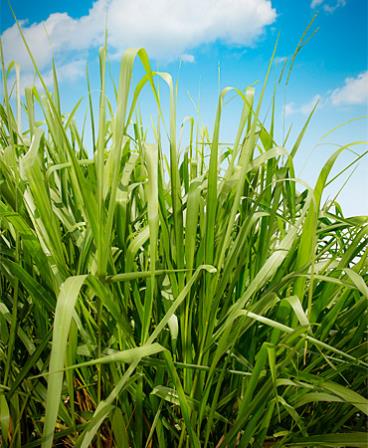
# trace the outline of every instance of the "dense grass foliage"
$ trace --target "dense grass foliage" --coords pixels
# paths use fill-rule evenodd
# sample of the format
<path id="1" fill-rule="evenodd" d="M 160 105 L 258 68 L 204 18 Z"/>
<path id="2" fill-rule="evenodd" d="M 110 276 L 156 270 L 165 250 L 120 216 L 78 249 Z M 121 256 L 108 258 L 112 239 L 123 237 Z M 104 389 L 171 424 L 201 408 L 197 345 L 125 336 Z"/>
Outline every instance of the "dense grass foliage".
<path id="1" fill-rule="evenodd" d="M 91 103 L 97 99 L 88 89 L 91 148 L 85 147 L 86 137 L 75 121 L 76 108 L 67 114 L 62 113 L 56 73 L 52 89 L 31 87 L 20 94 L 16 67 L 3 68 L 3 101 L 0 107 L 0 239 L 1 243 L 0 364 L 0 399 L 2 446 L 22 447 L 81 446 L 151 447 L 342 446 L 365 446 L 367 342 L 367 217 L 345 217 L 336 202 L 323 203 L 322 196 L 335 161 L 347 147 L 339 148 L 325 164 L 313 189 L 295 178 L 293 161 L 309 121 L 294 144 L 274 142 L 274 111 L 267 129 L 259 117 L 269 71 L 255 101 L 254 88 L 239 91 L 226 89 L 220 95 L 212 136 L 189 118 L 182 124 L 183 139 L 179 146 L 175 108 L 175 87 L 169 74 L 152 72 L 146 52 L 130 50 L 124 55 L 113 107 L 106 96 L 106 49 L 100 50 L 101 80 L 98 117 Z M 221 145 L 220 126 L 224 96 L 235 93 L 243 107 L 234 144 Z M 135 109 L 144 85 L 156 99 L 159 120 L 149 141 Z M 134 60 L 139 58 L 147 74 L 135 86 L 131 85 Z M 160 91 L 168 86 L 171 107 L 167 117 L 162 113 Z"/>

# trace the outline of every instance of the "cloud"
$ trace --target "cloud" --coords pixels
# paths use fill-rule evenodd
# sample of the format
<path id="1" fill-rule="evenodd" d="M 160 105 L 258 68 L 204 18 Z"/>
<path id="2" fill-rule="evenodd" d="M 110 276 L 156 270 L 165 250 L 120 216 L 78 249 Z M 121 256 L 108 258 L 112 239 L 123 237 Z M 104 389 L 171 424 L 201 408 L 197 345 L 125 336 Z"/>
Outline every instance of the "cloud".
<path id="1" fill-rule="evenodd" d="M 321 106 L 322 104 L 323 106 L 323 100 L 321 96 L 322 95 L 317 94 L 309 101 L 299 106 L 296 106 L 294 102 L 290 102 L 285 105 L 285 115 L 288 116 L 295 114 L 298 114 L 309 115 L 317 103 Z"/>
<path id="2" fill-rule="evenodd" d="M 332 13 L 337 9 L 346 5 L 346 0 L 337 0 L 334 4 L 330 5 L 328 4 L 324 5 L 324 8 L 325 12 L 330 13 Z"/>
<path id="3" fill-rule="evenodd" d="M 61 65 L 56 65 L 57 71 L 58 82 L 69 81 L 73 81 L 81 77 L 85 72 L 86 65 L 86 61 L 82 59 L 77 59 Z M 27 71 L 25 72 L 21 71 L 20 82 L 20 89 L 23 93 L 25 87 L 35 86 L 40 89 L 41 83 L 39 79 L 35 75 L 32 71 Z M 48 87 L 52 86 L 53 82 L 53 74 L 51 69 L 43 70 L 42 76 L 45 83 Z M 10 80 L 10 84 L 15 81 L 13 76 Z"/>
<path id="4" fill-rule="evenodd" d="M 332 91 L 325 93 L 323 96 L 318 94 L 314 96 L 311 100 L 301 105 L 297 105 L 293 102 L 286 103 L 284 111 L 286 116 L 290 116 L 296 114 L 309 115 L 316 103 L 318 103 L 318 108 L 335 106 L 358 105 L 366 105 L 368 108 L 368 71 L 359 74 L 356 78 L 350 77 L 345 79 L 344 85 Z"/>
<path id="5" fill-rule="evenodd" d="M 108 38 L 112 52 L 120 54 L 128 47 L 145 47 L 154 59 L 169 61 L 183 56 L 187 63 L 192 61 L 188 51 L 202 44 L 220 41 L 228 45 L 250 46 L 261 35 L 265 27 L 275 20 L 276 12 L 269 0 L 171 0 L 97 0 L 86 15 L 75 20 L 66 13 L 54 13 L 42 22 L 30 24 L 23 20 L 22 26 L 25 37 L 41 70 L 46 69 L 49 65 L 53 55 L 61 61 L 69 60 L 71 53 L 74 57 L 86 53 L 89 49 L 97 47 L 103 43 L 105 26 L 107 24 Z M 14 25 L 3 32 L 1 37 L 6 61 L 15 60 L 21 65 L 23 70 L 29 70 L 32 66 L 16 25 Z"/>
<path id="6" fill-rule="evenodd" d="M 286 56 L 277 56 L 279 57 L 275 57 L 274 62 L 275 65 L 279 65 L 285 63 L 288 59 L 288 57 Z"/>
<path id="7" fill-rule="evenodd" d="M 324 0 L 312 0 L 311 4 L 311 8 L 313 9 L 322 4 Z"/>
<path id="8" fill-rule="evenodd" d="M 277 16 L 269 0 L 196 0 L 178 0 L 174 2 L 170 0 L 112 0 L 109 5 L 108 18 L 110 43 L 116 48 L 131 46 L 144 46 L 152 56 L 158 59 L 173 59 L 199 45 L 220 40 L 228 44 L 243 45 L 251 45 L 262 32 L 265 26 L 273 22 Z"/>
<path id="9" fill-rule="evenodd" d="M 332 13 L 337 9 L 346 5 L 347 1 L 348 0 L 336 0 L 333 2 L 326 2 L 326 0 L 312 0 L 311 4 L 311 8 L 314 9 L 320 6 L 322 7 L 324 11 L 328 13 Z"/>
<path id="10" fill-rule="evenodd" d="M 284 109 L 286 117 L 294 114 L 297 112 L 294 102 L 290 102 L 286 104 Z"/>
<path id="11" fill-rule="evenodd" d="M 301 113 L 305 115 L 309 115 L 313 109 L 316 105 L 318 102 L 318 105 L 322 106 L 322 99 L 321 95 L 317 94 L 308 102 L 302 105 L 300 108 Z"/>
<path id="12" fill-rule="evenodd" d="M 65 55 L 71 52 L 78 52 L 100 44 L 103 40 L 104 22 L 103 17 L 105 16 L 106 4 L 106 0 L 98 0 L 92 7 L 87 15 L 78 19 L 74 19 L 65 13 L 56 13 L 52 14 L 45 20 L 41 22 L 28 25 L 27 21 L 21 21 L 22 29 L 26 40 L 35 58 L 39 68 L 42 69 L 49 65 L 53 55 Z M 1 37 L 4 50 L 5 61 L 8 62 L 14 60 L 19 63 L 24 70 L 32 68 L 32 63 L 22 40 L 16 24 L 4 31 Z"/>
<path id="13" fill-rule="evenodd" d="M 356 78 L 346 78 L 343 86 L 334 90 L 330 97 L 332 104 L 336 106 L 343 105 L 353 105 L 368 104 L 368 71 L 359 74 Z"/>
<path id="14" fill-rule="evenodd" d="M 180 60 L 183 62 L 189 63 L 193 63 L 195 62 L 195 58 L 194 55 L 186 53 L 185 53 L 180 56 Z"/>

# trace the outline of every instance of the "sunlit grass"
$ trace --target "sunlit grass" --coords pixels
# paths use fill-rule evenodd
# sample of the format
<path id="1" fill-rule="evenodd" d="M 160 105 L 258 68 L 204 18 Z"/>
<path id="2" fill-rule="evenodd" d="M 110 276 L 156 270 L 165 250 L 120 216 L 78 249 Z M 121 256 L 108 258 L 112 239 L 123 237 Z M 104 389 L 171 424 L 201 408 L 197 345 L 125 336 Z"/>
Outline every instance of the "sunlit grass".
<path id="1" fill-rule="evenodd" d="M 86 137 L 75 121 L 76 108 L 68 114 L 62 113 L 56 71 L 53 88 L 49 90 L 39 74 L 43 88 L 12 89 L 9 82 L 15 66 L 3 67 L 3 101 L 0 107 L 0 229 L 1 233 L 0 386 L 1 438 L 3 446 L 24 447 L 41 446 L 191 447 L 274 446 L 366 446 L 365 419 L 368 412 L 366 393 L 367 343 L 367 217 L 345 217 L 338 203 L 323 203 L 322 195 L 335 161 L 347 147 L 339 148 L 324 165 L 313 190 L 295 178 L 293 161 L 309 121 L 294 144 L 276 143 L 274 108 L 268 128 L 259 119 L 269 71 L 255 105 L 253 88 L 235 92 L 243 107 L 234 144 L 221 146 L 220 127 L 223 101 L 229 90 L 222 90 L 211 137 L 191 119 L 186 121 L 188 141 L 178 151 L 175 89 L 170 74 L 152 72 L 145 50 L 125 52 L 113 110 L 106 94 L 106 48 L 100 51 L 101 81 L 98 117 L 94 115 L 92 92 L 88 91 L 92 149 L 85 146 Z M 157 104 L 158 120 L 150 141 L 135 111 L 143 85 L 150 89 Z M 170 89 L 170 111 L 167 117 L 162 113 L 158 86 Z M 147 74 L 132 87 L 133 63 L 139 58 Z"/>

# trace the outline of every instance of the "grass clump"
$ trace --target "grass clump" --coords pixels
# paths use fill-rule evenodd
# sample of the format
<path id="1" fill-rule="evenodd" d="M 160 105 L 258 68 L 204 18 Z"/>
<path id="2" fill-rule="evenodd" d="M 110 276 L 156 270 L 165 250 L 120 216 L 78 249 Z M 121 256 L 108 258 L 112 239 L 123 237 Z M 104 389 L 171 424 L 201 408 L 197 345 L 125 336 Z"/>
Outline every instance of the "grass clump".
<path id="1" fill-rule="evenodd" d="M 53 90 L 49 90 L 39 74 L 44 89 L 8 90 L 8 79 L 13 69 L 2 68 L 4 99 L 0 107 L 0 239 L 1 243 L 0 364 L 0 409 L 3 446 L 24 447 L 40 446 L 194 447 L 257 446 L 365 446 L 367 342 L 367 217 L 345 217 L 337 203 L 322 203 L 322 196 L 335 160 L 346 147 L 337 150 L 325 164 L 313 189 L 296 183 L 293 161 L 306 127 L 289 150 L 274 140 L 274 112 L 268 129 L 260 120 L 261 104 L 269 73 L 255 105 L 253 88 L 236 92 L 243 106 L 234 143 L 223 151 L 220 138 L 222 104 L 228 89 L 221 92 L 212 137 L 189 119 L 187 146 L 181 151 L 176 139 L 175 90 L 170 74 L 152 71 L 145 50 L 128 50 L 123 57 L 114 110 L 106 96 L 106 47 L 100 51 L 101 86 L 98 118 L 94 113 L 89 89 L 92 151 L 85 147 L 85 136 L 74 120 L 78 105 L 67 115 L 62 113 L 55 69 Z M 157 103 L 159 123 L 150 142 L 139 119 L 133 119 L 139 95 L 147 83 Z M 161 80 L 170 90 L 170 110 L 168 120 L 162 112 L 157 82 Z M 145 76 L 132 88 L 133 63 L 138 57 L 145 68 Z M 164 150 L 166 140 L 170 143 L 168 157 Z M 21 127 L 21 114 L 27 125 Z"/>

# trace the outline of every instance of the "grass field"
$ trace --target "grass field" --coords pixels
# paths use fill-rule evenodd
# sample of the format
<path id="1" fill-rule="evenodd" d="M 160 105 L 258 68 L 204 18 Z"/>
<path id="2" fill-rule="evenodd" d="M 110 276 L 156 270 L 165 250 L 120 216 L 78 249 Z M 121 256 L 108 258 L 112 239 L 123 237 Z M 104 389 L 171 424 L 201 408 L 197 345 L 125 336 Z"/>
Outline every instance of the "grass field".
<path id="1" fill-rule="evenodd" d="M 2 67 L 3 99 L 0 109 L 0 293 L 0 385 L 1 445 L 14 447 L 59 446 L 134 447 L 367 446 L 366 430 L 367 316 L 367 265 L 368 217 L 346 217 L 337 202 L 323 203 L 324 188 L 335 179 L 330 174 L 338 155 L 352 147 L 363 154 L 361 141 L 338 149 L 322 168 L 313 190 L 295 177 L 293 162 L 312 114 L 295 142 L 275 142 L 275 108 L 267 128 L 259 118 L 269 72 L 255 99 L 254 89 L 221 92 L 212 135 L 190 118 L 183 125 L 185 140 L 179 143 L 175 110 L 176 90 L 170 74 L 152 72 L 146 52 L 129 50 L 123 57 L 115 98 L 106 98 L 106 47 L 100 51 L 100 94 L 98 115 L 92 103 L 99 100 L 88 90 L 91 147 L 87 148 L 85 130 L 76 124 L 75 115 L 80 103 L 69 113 L 62 112 L 56 70 L 52 88 L 29 88 L 20 93 L 16 66 Z M 223 98 L 235 94 L 244 107 L 237 121 L 237 136 L 232 145 L 221 145 L 220 128 Z M 150 140 L 135 109 L 143 86 L 156 98 L 158 118 Z M 140 59 L 146 74 L 135 86 L 131 85 L 134 60 Z M 170 110 L 166 117 L 161 109 L 160 89 L 170 91 Z"/>

